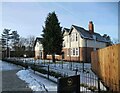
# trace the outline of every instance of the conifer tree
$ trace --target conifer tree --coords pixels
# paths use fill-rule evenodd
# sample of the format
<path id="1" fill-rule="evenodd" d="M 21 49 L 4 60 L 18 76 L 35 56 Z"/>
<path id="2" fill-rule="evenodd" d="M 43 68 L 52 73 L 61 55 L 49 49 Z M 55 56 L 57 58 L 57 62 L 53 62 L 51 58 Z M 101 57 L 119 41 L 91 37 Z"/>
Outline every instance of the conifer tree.
<path id="1" fill-rule="evenodd" d="M 54 63 L 55 61 L 55 54 L 61 54 L 62 48 L 62 44 L 63 40 L 62 31 L 61 32 L 62 27 L 60 27 L 60 24 L 58 19 L 55 13 L 56 12 L 51 12 L 53 13 L 49 13 L 46 19 L 45 23 L 45 27 L 43 27 L 43 32 L 42 36 L 43 36 L 42 42 L 45 54 L 46 53 L 47 54 L 51 54 L 52 55 L 52 59 Z"/>

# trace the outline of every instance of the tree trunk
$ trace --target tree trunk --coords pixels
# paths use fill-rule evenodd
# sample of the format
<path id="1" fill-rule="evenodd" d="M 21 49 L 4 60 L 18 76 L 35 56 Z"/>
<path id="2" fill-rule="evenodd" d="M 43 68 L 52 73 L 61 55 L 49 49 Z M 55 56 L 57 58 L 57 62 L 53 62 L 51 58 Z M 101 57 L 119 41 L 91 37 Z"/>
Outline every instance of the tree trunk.
<path id="1" fill-rule="evenodd" d="M 47 54 L 44 50 L 43 53 L 43 59 L 47 59 Z"/>
<path id="2" fill-rule="evenodd" d="M 56 63 L 55 62 L 55 54 L 53 52 L 52 57 L 52 62 Z"/>

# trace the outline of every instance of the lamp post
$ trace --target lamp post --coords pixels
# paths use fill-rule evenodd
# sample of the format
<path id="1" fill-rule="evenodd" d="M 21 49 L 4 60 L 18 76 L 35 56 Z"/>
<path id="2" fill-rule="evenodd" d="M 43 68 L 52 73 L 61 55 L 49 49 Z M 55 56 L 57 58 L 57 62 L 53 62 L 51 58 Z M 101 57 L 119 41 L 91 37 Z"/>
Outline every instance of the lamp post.
<path id="1" fill-rule="evenodd" d="M 25 71 L 27 67 L 26 64 L 26 54 L 24 54 L 24 58 L 25 68 Z"/>

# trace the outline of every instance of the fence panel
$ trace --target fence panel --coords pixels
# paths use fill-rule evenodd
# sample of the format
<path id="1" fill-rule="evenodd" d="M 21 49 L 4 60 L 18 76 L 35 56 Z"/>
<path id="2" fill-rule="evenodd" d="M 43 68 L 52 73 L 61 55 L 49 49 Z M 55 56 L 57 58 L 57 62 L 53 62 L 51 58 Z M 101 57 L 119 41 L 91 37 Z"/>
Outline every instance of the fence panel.
<path id="1" fill-rule="evenodd" d="M 98 51 L 93 51 L 91 55 L 92 69 L 99 77 L 106 86 L 109 87 L 110 90 L 115 91 L 120 91 L 120 44 L 118 44 L 116 45 L 110 46 L 102 49 L 96 50 Z"/>

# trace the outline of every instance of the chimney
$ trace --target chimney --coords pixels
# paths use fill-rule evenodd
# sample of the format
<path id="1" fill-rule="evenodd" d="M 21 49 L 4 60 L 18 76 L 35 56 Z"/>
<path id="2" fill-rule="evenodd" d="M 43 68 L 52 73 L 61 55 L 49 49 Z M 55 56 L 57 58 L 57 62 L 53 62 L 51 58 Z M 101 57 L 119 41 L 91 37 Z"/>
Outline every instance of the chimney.
<path id="1" fill-rule="evenodd" d="M 89 24 L 89 30 L 92 35 L 94 32 L 94 26 L 92 21 L 90 21 Z"/>

